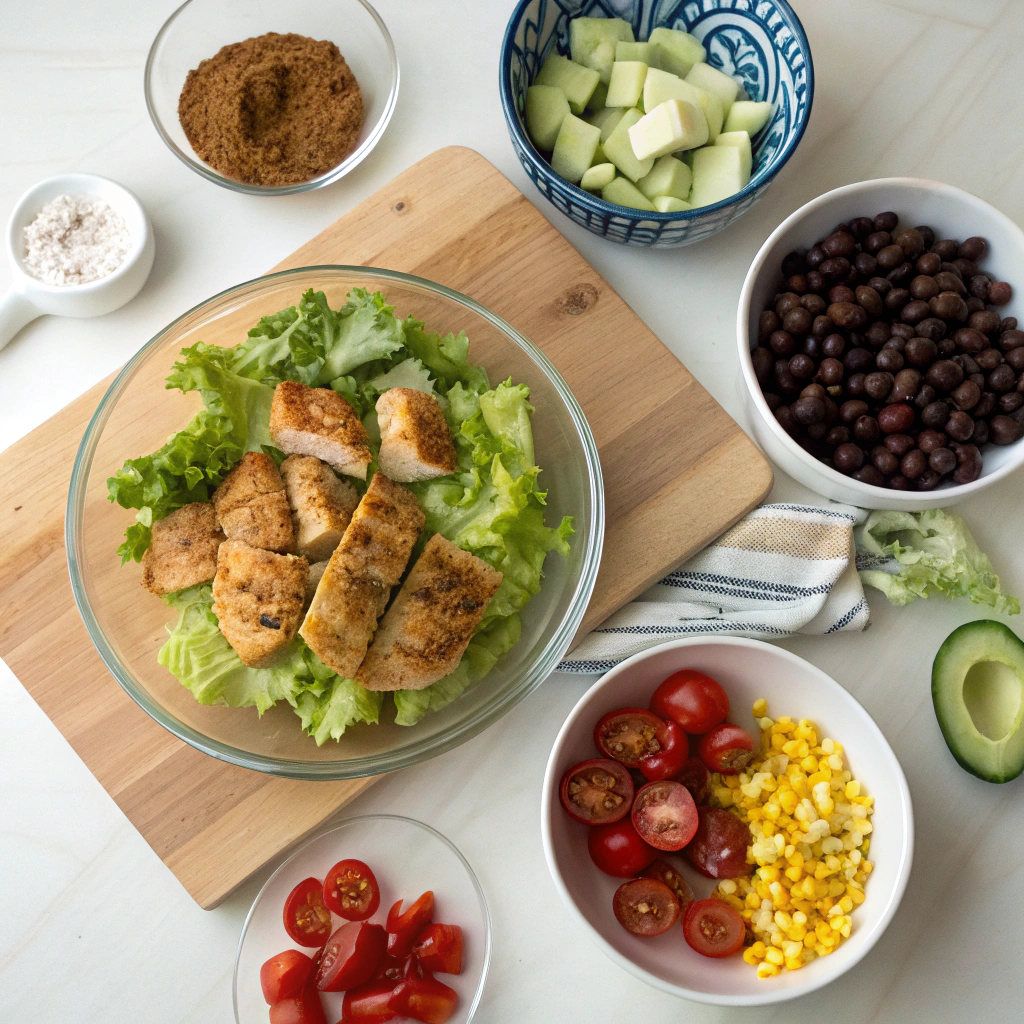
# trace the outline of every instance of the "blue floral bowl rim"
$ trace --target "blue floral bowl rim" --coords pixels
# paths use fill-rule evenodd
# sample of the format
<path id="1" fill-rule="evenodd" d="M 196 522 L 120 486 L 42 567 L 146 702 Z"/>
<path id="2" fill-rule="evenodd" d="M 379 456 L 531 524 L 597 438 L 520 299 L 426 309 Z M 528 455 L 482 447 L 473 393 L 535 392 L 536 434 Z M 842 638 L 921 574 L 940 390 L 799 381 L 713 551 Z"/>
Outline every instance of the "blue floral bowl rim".
<path id="1" fill-rule="evenodd" d="M 657 222 L 669 222 L 693 220 L 734 205 L 774 178 L 787 162 L 801 140 L 810 119 L 814 94 L 814 70 L 811 49 L 800 19 L 787 0 L 771 0 L 788 14 L 791 26 L 805 55 L 807 99 L 805 115 L 775 163 L 759 171 L 740 192 L 716 203 L 675 213 L 649 212 L 610 203 L 593 195 L 555 174 L 548 163 L 540 157 L 520 125 L 509 82 L 513 37 L 524 10 L 533 0 L 518 0 L 507 25 L 503 40 L 499 70 L 499 87 L 502 106 L 508 129 L 523 141 L 523 150 L 537 172 L 553 183 L 571 192 L 575 201 L 592 212 L 607 216 L 624 217 L 630 220 L 651 220 Z"/>

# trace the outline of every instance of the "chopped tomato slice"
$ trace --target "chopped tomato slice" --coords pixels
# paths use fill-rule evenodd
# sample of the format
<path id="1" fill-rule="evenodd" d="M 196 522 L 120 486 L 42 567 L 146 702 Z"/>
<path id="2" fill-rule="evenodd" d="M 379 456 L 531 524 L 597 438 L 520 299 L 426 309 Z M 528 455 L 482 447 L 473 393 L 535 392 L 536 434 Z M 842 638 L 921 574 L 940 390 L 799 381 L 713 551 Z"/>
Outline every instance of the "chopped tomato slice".
<path id="1" fill-rule="evenodd" d="M 342 1010 L 341 1024 L 352 1022 L 360 1024 L 385 1024 L 396 1017 L 397 1013 L 389 1007 L 389 1001 L 397 982 L 383 981 L 377 980 L 348 990 L 345 995 Z"/>
<path id="2" fill-rule="evenodd" d="M 461 973 L 463 952 L 463 936 L 461 927 L 434 923 L 427 926 L 419 935 L 412 949 L 412 953 L 421 966 L 427 970 L 440 973 L 457 974 Z"/>
<path id="3" fill-rule="evenodd" d="M 380 902 L 379 886 L 373 872 L 363 861 L 347 859 L 336 863 L 327 873 L 323 887 L 324 902 L 331 911 L 346 920 L 361 921 L 369 919 L 378 909 Z"/>
<path id="4" fill-rule="evenodd" d="M 457 993 L 445 984 L 432 978 L 423 979 L 406 979 L 395 988 L 388 1002 L 389 1008 L 397 1013 L 428 1024 L 445 1024 L 454 1013 L 458 1000 Z"/>
<path id="5" fill-rule="evenodd" d="M 385 954 L 387 939 L 385 931 L 381 926 L 364 922 L 349 922 L 339 928 L 330 937 L 321 954 L 316 973 L 316 986 L 321 991 L 343 991 L 361 985 L 371 980 Z"/>
<path id="6" fill-rule="evenodd" d="M 687 943 L 697 952 L 707 957 L 718 958 L 732 955 L 742 947 L 745 936 L 745 924 L 739 913 L 729 905 L 716 898 L 706 898 L 690 904 L 684 916 L 683 929 Z"/>
<path id="7" fill-rule="evenodd" d="M 314 968 L 314 961 L 309 956 L 296 950 L 287 950 L 267 960 L 260 969 L 260 979 L 262 991 L 266 1002 L 272 1005 L 284 999 L 298 995 L 306 984 Z"/>
<path id="8" fill-rule="evenodd" d="M 669 780 L 648 783 L 637 792 L 631 814 L 632 822 L 638 833 L 647 843 L 659 850 L 670 851 L 680 850 L 690 842 L 698 827 L 698 815 L 696 806 L 690 792 L 680 783 Z"/>
<path id="9" fill-rule="evenodd" d="M 426 891 L 405 912 L 401 911 L 403 900 L 397 901 L 389 911 L 386 922 L 386 930 L 388 934 L 387 953 L 394 958 L 403 959 L 408 956 L 416 939 L 425 926 L 431 922 L 434 904 L 433 891 Z"/>
<path id="10" fill-rule="evenodd" d="M 308 984 L 298 995 L 284 999 L 271 1006 L 269 1012 L 269 1024 L 327 1024 L 325 1015 L 318 991 L 313 984 Z"/>
<path id="11" fill-rule="evenodd" d="M 656 879 L 644 877 L 623 883 L 613 896 L 613 911 L 620 924 L 631 934 L 641 937 L 651 937 L 664 934 L 676 924 L 680 915 L 680 903 L 672 889 L 665 883 Z"/>
<path id="12" fill-rule="evenodd" d="M 603 756 L 613 759 L 629 767 L 639 768 L 643 759 L 660 751 L 660 744 L 656 734 L 665 723 L 650 711 L 639 708 L 621 708 L 604 715 L 597 723 L 594 733 L 595 744 Z"/>
<path id="13" fill-rule="evenodd" d="M 331 936 L 332 928 L 331 914 L 323 902 L 323 885 L 318 879 L 310 877 L 298 883 L 293 889 L 286 899 L 283 912 L 283 921 L 286 932 L 293 941 L 305 947 L 322 947 Z"/>
<path id="14" fill-rule="evenodd" d="M 621 764 L 608 758 L 594 758 L 579 763 L 566 771 L 560 785 L 560 799 L 565 810 L 575 820 L 588 825 L 597 825 L 610 823 L 620 820 L 629 814 L 634 794 L 634 786 L 628 770 Z"/>

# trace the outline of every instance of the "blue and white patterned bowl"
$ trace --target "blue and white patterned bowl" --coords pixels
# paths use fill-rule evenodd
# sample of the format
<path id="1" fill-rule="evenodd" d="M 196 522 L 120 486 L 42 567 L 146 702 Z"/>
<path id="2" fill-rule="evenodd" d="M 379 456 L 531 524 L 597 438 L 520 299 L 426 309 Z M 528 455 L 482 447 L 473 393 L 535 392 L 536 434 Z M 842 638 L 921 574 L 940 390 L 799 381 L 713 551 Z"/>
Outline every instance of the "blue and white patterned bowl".
<path id="1" fill-rule="evenodd" d="M 798 145 L 809 119 L 813 93 L 813 67 L 808 41 L 798 18 L 785 0 L 519 0 L 506 30 L 500 62 L 500 93 L 511 141 L 524 169 L 540 190 L 561 212 L 595 233 L 621 243 L 643 246 L 674 246 L 691 244 L 718 232 L 753 207 Z M 557 176 L 526 134 L 523 113 L 527 88 L 551 50 L 569 55 L 569 20 L 579 16 L 616 16 L 631 22 L 637 40 L 646 40 L 655 26 L 686 30 L 705 43 L 709 63 L 740 80 L 751 99 L 776 103 L 774 116 L 753 141 L 754 165 L 750 181 L 741 192 L 713 205 L 676 213 L 647 213 L 608 203 Z"/>

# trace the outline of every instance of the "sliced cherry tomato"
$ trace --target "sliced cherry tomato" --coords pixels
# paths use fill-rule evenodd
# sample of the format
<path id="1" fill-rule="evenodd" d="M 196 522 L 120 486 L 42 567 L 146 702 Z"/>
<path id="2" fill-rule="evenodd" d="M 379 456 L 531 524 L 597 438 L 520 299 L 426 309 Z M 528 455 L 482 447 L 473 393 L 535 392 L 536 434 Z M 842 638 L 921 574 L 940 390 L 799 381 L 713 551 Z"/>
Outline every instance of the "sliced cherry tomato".
<path id="1" fill-rule="evenodd" d="M 665 858 L 657 858 L 643 873 L 643 877 L 657 880 L 664 883 L 673 891 L 679 902 L 681 910 L 685 911 L 686 907 L 695 899 L 694 894 L 682 874 Z"/>
<path id="2" fill-rule="evenodd" d="M 591 825 L 605 824 L 620 820 L 629 813 L 634 794 L 634 786 L 628 770 L 616 761 L 602 758 L 595 758 L 580 763 L 569 769 L 563 776 L 560 787 L 560 797 L 563 807 L 571 817 L 584 824 Z"/>
<path id="3" fill-rule="evenodd" d="M 432 923 L 420 932 L 412 949 L 413 956 L 424 969 L 434 972 L 452 974 L 461 974 L 463 953 L 463 936 L 461 927 L 437 923 Z"/>
<path id="4" fill-rule="evenodd" d="M 699 821 L 696 833 L 686 849 L 685 855 L 696 870 L 708 877 L 719 879 L 746 876 L 752 872 L 753 866 L 747 863 L 747 851 L 752 839 L 749 827 L 727 809 L 702 807 L 698 809 Z"/>
<path id="5" fill-rule="evenodd" d="M 262 991 L 266 1002 L 272 1005 L 284 999 L 298 995 L 306 984 L 314 968 L 314 962 L 312 958 L 296 950 L 287 950 L 267 960 L 260 969 L 260 979 Z"/>
<path id="6" fill-rule="evenodd" d="M 313 984 L 308 984 L 298 995 L 283 999 L 270 1007 L 269 1014 L 270 1024 L 327 1024 L 325 1015 L 318 991 Z"/>
<path id="7" fill-rule="evenodd" d="M 285 929 L 292 940 L 305 947 L 322 947 L 331 936 L 332 926 L 331 914 L 323 902 L 323 885 L 318 879 L 310 877 L 298 883 L 286 899 L 283 912 L 283 921 Z"/>
<path id="8" fill-rule="evenodd" d="M 394 958 L 403 959 L 408 956 L 416 939 L 425 926 L 431 922 L 434 904 L 433 891 L 428 891 L 423 894 L 403 913 L 401 909 L 404 900 L 397 901 L 389 911 L 386 922 L 386 929 L 388 934 L 387 945 L 387 953 Z"/>
<path id="9" fill-rule="evenodd" d="M 650 783 L 639 790 L 633 804 L 631 819 L 636 830 L 647 843 L 659 850 L 674 851 L 680 850 L 690 841 L 697 829 L 698 819 L 696 806 L 690 793 L 682 784 L 668 780 Z"/>
<path id="10" fill-rule="evenodd" d="M 709 771 L 700 758 L 696 756 L 690 756 L 676 777 L 676 781 L 678 781 L 688 789 L 698 805 L 706 803 L 708 798 L 710 787 Z"/>
<path id="11" fill-rule="evenodd" d="M 697 952 L 707 957 L 718 958 L 729 956 L 735 953 L 743 946 L 745 935 L 745 924 L 739 913 L 729 905 L 716 898 L 708 898 L 693 902 L 686 910 L 683 921 L 683 930 L 687 943 Z"/>
<path id="12" fill-rule="evenodd" d="M 631 934 L 641 937 L 653 937 L 669 931 L 680 917 L 680 902 L 669 886 L 659 880 L 644 877 L 625 882 L 616 891 L 613 898 L 613 911 L 620 924 Z"/>
<path id="13" fill-rule="evenodd" d="M 321 991 L 341 991 L 359 986 L 371 980 L 385 954 L 387 937 L 384 929 L 379 925 L 362 922 L 349 922 L 337 929 L 330 937 L 320 957 L 316 974 L 316 986 Z"/>
<path id="14" fill-rule="evenodd" d="M 394 990 L 387 1004 L 394 1012 L 428 1024 L 445 1024 L 454 1013 L 458 1000 L 457 993 L 445 984 L 432 978 L 417 979 L 413 978 L 402 981 Z"/>
<path id="15" fill-rule="evenodd" d="M 698 671 L 687 669 L 671 674 L 655 691 L 650 702 L 651 710 L 660 717 L 677 722 L 688 734 L 703 734 L 724 721 L 729 712 L 730 702 L 725 690 L 712 678 Z"/>
<path id="16" fill-rule="evenodd" d="M 669 778 L 678 774 L 682 769 L 688 757 L 689 751 L 689 742 L 686 734 L 678 724 L 672 721 L 662 721 L 655 735 L 660 749 L 644 758 L 639 762 L 639 768 L 647 779 L 653 781 Z"/>
<path id="17" fill-rule="evenodd" d="M 367 920 L 377 911 L 380 901 L 380 893 L 377 881 L 371 869 L 362 861 L 350 859 L 338 862 L 327 873 L 323 887 L 324 902 L 331 911 L 346 920 L 355 921 Z"/>
<path id="18" fill-rule="evenodd" d="M 629 767 L 639 767 L 644 758 L 656 753 L 661 749 L 656 735 L 663 724 L 662 720 L 648 710 L 637 708 L 623 708 L 611 712 L 603 716 L 596 725 L 594 734 L 595 744 L 603 755 Z"/>
<path id="19" fill-rule="evenodd" d="M 614 877 L 627 878 L 636 876 L 654 861 L 658 853 L 642 839 L 628 818 L 618 822 L 593 828 L 588 832 L 588 850 L 592 860 L 601 871 Z"/>
<path id="20" fill-rule="evenodd" d="M 740 727 L 729 723 L 725 723 L 716 727 L 701 737 L 698 749 L 700 757 L 709 769 L 727 775 L 734 775 L 746 767 L 753 757 L 755 747 L 754 740 L 748 732 Z"/>
<path id="21" fill-rule="evenodd" d="M 385 1024 L 395 1018 L 398 1014 L 387 1005 L 397 982 L 383 981 L 371 981 L 363 985 L 348 990 L 344 997 L 341 1022 L 358 1022 L 358 1024 Z"/>

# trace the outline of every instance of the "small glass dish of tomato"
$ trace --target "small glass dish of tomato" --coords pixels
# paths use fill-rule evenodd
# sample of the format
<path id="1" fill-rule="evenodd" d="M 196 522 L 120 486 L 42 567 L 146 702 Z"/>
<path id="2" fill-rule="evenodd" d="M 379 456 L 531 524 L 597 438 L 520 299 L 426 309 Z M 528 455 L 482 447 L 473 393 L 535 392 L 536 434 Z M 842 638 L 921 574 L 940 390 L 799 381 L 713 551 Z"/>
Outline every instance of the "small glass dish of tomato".
<path id="1" fill-rule="evenodd" d="M 302 957 L 288 953 L 294 950 L 314 960 L 314 972 L 321 957 L 320 939 L 351 922 L 351 931 L 366 930 L 360 941 L 372 943 L 378 925 L 400 934 L 401 919 L 412 917 L 424 894 L 433 893 L 432 924 L 415 930 L 419 956 L 394 959 L 397 971 L 405 961 L 431 965 L 434 987 L 447 986 L 458 995 L 449 1024 L 470 1024 L 481 998 L 489 963 L 491 944 L 490 921 L 485 896 L 477 876 L 462 854 L 448 839 L 426 824 L 402 816 L 370 815 L 350 819 L 305 843 L 274 871 L 255 899 L 241 933 L 234 969 L 233 998 L 236 1024 L 268 1024 L 268 1009 L 260 969 L 284 953 L 277 973 L 286 985 L 288 970 L 303 966 Z M 324 991 L 318 994 L 327 1024 L 334 1024 L 343 1018 L 344 991 Z M 444 940 L 452 925 L 461 929 L 459 974 L 446 973 L 445 957 L 452 944 Z M 375 982 L 358 989 L 369 992 Z"/>

